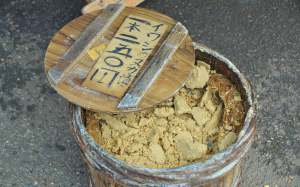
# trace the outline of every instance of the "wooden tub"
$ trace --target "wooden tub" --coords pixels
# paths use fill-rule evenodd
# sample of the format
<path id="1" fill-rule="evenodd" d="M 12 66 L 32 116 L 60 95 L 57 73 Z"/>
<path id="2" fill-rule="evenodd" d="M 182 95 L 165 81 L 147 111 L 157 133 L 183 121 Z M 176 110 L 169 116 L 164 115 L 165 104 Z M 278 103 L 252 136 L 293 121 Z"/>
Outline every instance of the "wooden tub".
<path id="1" fill-rule="evenodd" d="M 221 54 L 199 43 L 194 44 L 196 55 L 196 59 L 210 63 L 212 69 L 222 74 L 234 84 L 235 84 L 242 97 L 246 115 L 242 131 L 240 132 L 236 142 L 227 148 L 204 161 L 182 167 L 162 169 L 151 169 L 136 167 L 123 162 L 108 154 L 97 144 L 93 140 L 88 134 L 85 127 L 85 110 L 71 103 L 69 105 L 69 112 L 71 120 L 71 128 L 83 157 L 85 161 L 85 170 L 87 182 L 89 187 L 112 186 L 116 187 L 131 186 L 190 186 L 213 187 L 236 187 L 241 185 L 242 166 L 242 162 L 245 155 L 251 146 L 257 125 L 257 113 L 258 115 L 256 96 L 249 81 L 233 63 Z"/>

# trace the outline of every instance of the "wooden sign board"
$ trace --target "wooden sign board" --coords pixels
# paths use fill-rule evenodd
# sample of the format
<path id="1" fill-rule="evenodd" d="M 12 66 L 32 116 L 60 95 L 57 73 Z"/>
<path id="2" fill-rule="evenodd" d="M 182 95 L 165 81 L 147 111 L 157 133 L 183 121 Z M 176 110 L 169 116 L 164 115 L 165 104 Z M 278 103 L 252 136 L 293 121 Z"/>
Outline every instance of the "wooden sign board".
<path id="1" fill-rule="evenodd" d="M 195 61 L 195 53 L 192 40 L 189 35 L 174 28 L 184 28 L 174 20 L 160 13 L 142 8 L 132 7 L 126 7 L 119 5 L 109 5 L 103 10 L 96 11 L 77 18 L 66 25 L 54 36 L 49 45 L 45 57 L 45 69 L 50 83 L 61 95 L 70 101 L 84 108 L 96 111 L 111 113 L 120 113 L 135 112 L 152 107 L 166 100 L 172 96 L 185 84 L 192 72 Z M 101 92 L 84 86 L 87 81 L 94 80 L 100 81 L 104 76 L 105 72 L 97 78 L 95 73 L 98 61 L 100 65 L 98 68 L 107 68 L 109 65 L 116 66 L 120 64 L 121 59 L 123 63 L 123 68 L 115 67 L 114 71 L 120 71 L 119 75 L 125 75 L 130 69 L 134 78 L 131 83 L 128 82 L 126 93 L 130 97 L 125 97 L 130 101 L 135 95 L 139 104 L 132 107 L 118 107 L 121 101 L 125 98 L 124 94 L 112 93 L 107 93 L 108 85 L 112 80 L 105 80 L 104 88 Z M 154 49 L 148 57 L 143 57 L 140 68 L 132 61 L 142 50 L 143 53 L 143 49 L 152 48 Z M 161 24 L 165 25 L 159 27 L 156 34 L 161 34 L 160 38 L 157 38 L 157 44 L 151 43 L 157 36 L 148 33 L 157 27 L 148 27 L 149 25 L 140 23 L 137 20 L 142 18 L 155 26 Z M 136 22 L 140 29 L 146 30 L 140 35 L 134 35 L 130 38 L 130 33 L 127 27 Z M 132 47 L 131 51 L 127 56 L 127 51 L 117 49 L 117 47 L 121 48 L 127 45 Z M 118 83 L 120 76 L 112 82 L 111 86 L 120 86 L 121 82 Z M 120 59 L 112 58 L 107 59 L 109 53 L 114 56 Z M 125 42 L 123 38 L 132 40 L 132 43 Z M 133 45 L 136 41 L 140 44 L 138 48 Z M 126 55 L 116 54 L 108 51 L 115 51 Z M 172 32 L 173 29 L 178 34 L 173 37 Z M 122 102 L 122 106 L 126 106 L 129 102 Z M 149 45 L 143 46 L 147 41 Z M 100 54 L 92 54 L 93 51 Z"/>
<path id="2" fill-rule="evenodd" d="M 82 85 L 83 86 L 115 97 L 122 98 L 135 77 L 163 35 L 167 28 L 166 24 L 158 22 L 139 16 L 129 15 L 107 47 Z"/>

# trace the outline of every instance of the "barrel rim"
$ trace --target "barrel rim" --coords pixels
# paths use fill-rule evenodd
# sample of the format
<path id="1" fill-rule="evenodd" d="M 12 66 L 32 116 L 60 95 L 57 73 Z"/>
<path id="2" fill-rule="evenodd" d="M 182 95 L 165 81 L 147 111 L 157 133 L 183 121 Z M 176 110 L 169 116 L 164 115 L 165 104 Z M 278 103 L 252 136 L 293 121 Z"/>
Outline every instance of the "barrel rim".
<path id="1" fill-rule="evenodd" d="M 180 167 L 174 168 L 154 169 L 138 167 L 123 162 L 105 152 L 88 134 L 82 120 L 82 111 L 80 107 L 70 103 L 70 113 L 73 127 L 79 130 L 83 141 L 99 155 L 96 155 L 85 148 L 85 156 L 89 162 L 95 162 L 100 154 L 103 159 L 107 159 L 108 163 L 115 165 L 119 172 L 124 172 L 120 170 L 126 170 L 125 173 L 132 172 L 146 176 L 160 178 L 166 180 L 174 180 L 182 184 L 186 184 L 184 180 L 210 181 L 220 177 L 233 168 L 243 157 L 250 147 L 253 140 L 253 136 L 256 130 L 257 124 L 257 116 L 258 112 L 257 105 L 257 100 L 255 94 L 249 81 L 241 72 L 233 62 L 221 54 L 202 44 L 194 43 L 194 48 L 201 51 L 209 54 L 226 63 L 228 66 L 239 78 L 243 87 L 246 91 L 249 107 L 241 132 L 239 133 L 237 141 L 232 145 L 203 161 Z M 207 176 L 207 170 L 212 172 Z M 118 178 L 118 174 L 113 176 Z M 101 166 L 103 168 L 103 162 Z"/>

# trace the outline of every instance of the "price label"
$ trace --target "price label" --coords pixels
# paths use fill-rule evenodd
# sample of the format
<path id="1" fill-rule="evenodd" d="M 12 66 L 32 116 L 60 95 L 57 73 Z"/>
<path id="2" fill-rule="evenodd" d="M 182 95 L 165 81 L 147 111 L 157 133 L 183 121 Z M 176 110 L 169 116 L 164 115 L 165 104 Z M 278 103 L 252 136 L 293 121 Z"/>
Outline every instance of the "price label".
<path id="1" fill-rule="evenodd" d="M 120 28 L 105 50 L 101 55 L 99 59 L 83 83 L 82 86 L 116 97 L 122 98 L 135 77 L 161 38 L 168 26 L 162 23 L 156 22 L 146 18 L 137 16 L 129 15 Z"/>

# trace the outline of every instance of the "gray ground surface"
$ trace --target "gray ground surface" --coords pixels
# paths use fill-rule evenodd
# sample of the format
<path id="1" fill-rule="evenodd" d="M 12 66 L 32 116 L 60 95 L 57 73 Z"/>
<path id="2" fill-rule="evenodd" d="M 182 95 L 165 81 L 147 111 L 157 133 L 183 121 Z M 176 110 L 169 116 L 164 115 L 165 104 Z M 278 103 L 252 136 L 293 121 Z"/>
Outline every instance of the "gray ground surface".
<path id="1" fill-rule="evenodd" d="M 161 12 L 183 23 L 188 29 L 194 41 L 200 42 L 220 52 L 236 63 L 252 83 L 257 94 L 260 110 L 258 128 L 254 143 L 243 164 L 243 187 L 268 185 L 281 187 L 294 186 L 300 186 L 300 117 L 299 110 L 300 106 L 299 93 L 300 57 L 299 53 L 300 41 L 300 2 L 296 0 L 153 0 L 147 0 L 139 6 Z M 85 186 L 83 170 L 83 162 L 70 130 L 67 112 L 67 101 L 55 92 L 48 83 L 44 70 L 44 55 L 49 42 L 56 32 L 68 22 L 81 15 L 80 10 L 87 2 L 80 0 L 57 0 L 53 1 L 45 0 L 1 0 L 0 5 L 0 111 L 0 186 Z"/>

